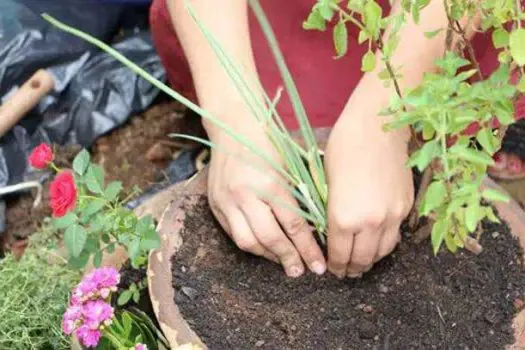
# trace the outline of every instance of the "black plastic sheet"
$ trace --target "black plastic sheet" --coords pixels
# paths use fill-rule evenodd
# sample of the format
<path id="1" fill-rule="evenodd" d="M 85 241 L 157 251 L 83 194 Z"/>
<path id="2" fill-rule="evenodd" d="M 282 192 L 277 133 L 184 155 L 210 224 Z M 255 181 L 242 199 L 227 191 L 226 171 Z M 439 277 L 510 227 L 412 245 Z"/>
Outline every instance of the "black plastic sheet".
<path id="1" fill-rule="evenodd" d="M 40 14 L 46 12 L 57 18 L 106 42 L 117 42 L 112 46 L 160 80 L 165 80 L 165 72 L 155 51 L 149 31 L 144 27 L 147 22 L 147 8 L 130 8 L 122 4 L 104 3 L 99 0 L 0 0 L 0 97 L 2 102 L 40 68 L 47 69 L 55 79 L 55 90 L 48 96 L 16 126 L 0 140 L 0 187 L 21 182 L 35 176 L 27 165 L 26 159 L 32 148 L 42 142 L 61 144 L 78 144 L 88 147 L 100 136 L 121 125 L 132 115 L 146 109 L 160 92 L 156 88 L 110 56 L 98 50 L 88 43 L 53 27 L 41 18 Z M 4 231 L 5 223 L 4 211 L 0 205 L 0 232 Z"/>

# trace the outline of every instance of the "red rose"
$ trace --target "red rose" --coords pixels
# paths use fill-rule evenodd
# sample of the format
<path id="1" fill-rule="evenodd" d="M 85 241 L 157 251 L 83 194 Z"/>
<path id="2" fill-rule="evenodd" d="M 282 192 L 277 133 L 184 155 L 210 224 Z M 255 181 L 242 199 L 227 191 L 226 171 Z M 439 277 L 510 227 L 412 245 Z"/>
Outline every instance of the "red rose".
<path id="1" fill-rule="evenodd" d="M 42 169 L 46 167 L 53 161 L 54 157 L 53 152 L 51 148 L 48 144 L 43 143 L 38 146 L 34 148 L 30 155 L 28 159 L 31 166 L 37 169 Z"/>
<path id="2" fill-rule="evenodd" d="M 73 175 L 70 171 L 62 171 L 55 177 L 50 186 L 50 204 L 54 217 L 61 217 L 74 208 L 76 204 L 77 194 L 75 183 Z"/>

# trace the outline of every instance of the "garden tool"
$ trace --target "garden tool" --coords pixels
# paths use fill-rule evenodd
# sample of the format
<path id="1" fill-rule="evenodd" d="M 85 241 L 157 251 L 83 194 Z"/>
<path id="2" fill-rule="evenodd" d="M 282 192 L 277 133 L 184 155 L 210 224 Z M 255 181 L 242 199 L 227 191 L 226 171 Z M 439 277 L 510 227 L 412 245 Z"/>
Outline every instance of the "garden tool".
<path id="1" fill-rule="evenodd" d="M 54 87 L 54 78 L 49 72 L 43 69 L 40 69 L 35 73 L 15 92 L 0 106 L 0 137 L 4 136 L 10 129 L 14 126 L 32 109 L 39 103 L 41 99 L 52 91 Z"/>
<path id="2" fill-rule="evenodd" d="M 31 110 L 39 103 L 41 99 L 50 93 L 53 89 L 55 84 L 53 76 L 47 70 L 40 69 L 29 78 L 18 90 L 8 97 L 6 101 L 0 106 L 0 137 L 2 137 L 13 127 Z M 0 196 L 10 193 L 26 190 L 30 188 L 37 188 L 37 194 L 33 206 L 38 206 L 41 200 L 42 192 L 42 185 L 37 181 L 28 181 L 0 188 Z"/>

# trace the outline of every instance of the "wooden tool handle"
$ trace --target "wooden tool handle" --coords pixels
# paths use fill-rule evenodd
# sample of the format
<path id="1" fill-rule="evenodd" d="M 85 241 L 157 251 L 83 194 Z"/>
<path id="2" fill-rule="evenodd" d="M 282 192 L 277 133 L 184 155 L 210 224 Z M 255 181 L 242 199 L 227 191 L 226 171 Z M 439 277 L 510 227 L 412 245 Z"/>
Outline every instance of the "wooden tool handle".
<path id="1" fill-rule="evenodd" d="M 48 72 L 46 70 L 40 69 L 14 93 L 0 106 L 0 138 L 20 121 L 28 112 L 36 106 L 43 97 L 53 90 L 54 86 L 54 77 Z"/>

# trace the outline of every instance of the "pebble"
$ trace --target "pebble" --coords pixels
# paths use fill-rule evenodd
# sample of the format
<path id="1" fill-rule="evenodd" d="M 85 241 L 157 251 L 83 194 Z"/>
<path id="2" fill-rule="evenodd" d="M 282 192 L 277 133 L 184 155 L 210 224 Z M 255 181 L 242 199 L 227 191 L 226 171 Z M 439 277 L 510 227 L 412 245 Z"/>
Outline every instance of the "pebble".
<path id="1" fill-rule="evenodd" d="M 373 311 L 373 307 L 370 305 L 366 305 L 363 307 L 363 311 L 366 313 L 372 313 Z"/>
<path id="2" fill-rule="evenodd" d="M 493 238 L 497 238 L 500 234 L 500 233 L 496 231 L 497 232 L 493 232 L 492 235 Z"/>
<path id="3" fill-rule="evenodd" d="M 380 283 L 379 288 L 380 293 L 388 293 L 389 289 L 385 285 L 381 284 Z"/>
<path id="4" fill-rule="evenodd" d="M 181 289 L 182 293 L 184 293 L 191 301 L 195 300 L 198 295 L 198 291 L 190 287 L 182 287 Z"/>
<path id="5" fill-rule="evenodd" d="M 262 347 L 265 343 L 265 341 L 264 340 L 260 340 L 255 343 L 255 347 Z"/>
<path id="6" fill-rule="evenodd" d="M 358 330 L 359 336 L 362 339 L 373 339 L 376 334 L 376 329 L 375 325 L 371 322 L 365 320 L 361 322 L 358 326 Z"/>

